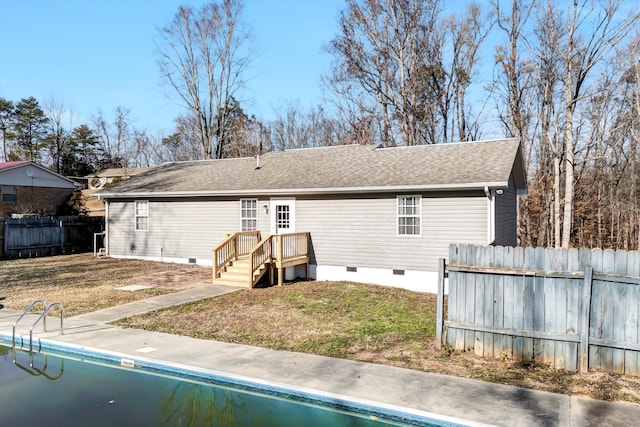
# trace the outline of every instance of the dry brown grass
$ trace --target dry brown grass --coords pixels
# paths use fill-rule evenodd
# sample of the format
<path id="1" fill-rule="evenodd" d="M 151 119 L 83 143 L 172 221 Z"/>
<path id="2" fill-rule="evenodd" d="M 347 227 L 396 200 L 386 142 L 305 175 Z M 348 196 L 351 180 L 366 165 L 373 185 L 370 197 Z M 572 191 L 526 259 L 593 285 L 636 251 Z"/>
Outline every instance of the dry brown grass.
<path id="1" fill-rule="evenodd" d="M 471 353 L 435 349 L 435 320 L 436 302 L 435 295 L 416 293 L 398 289 L 341 282 L 300 282 L 279 288 L 249 289 L 219 297 L 121 320 L 117 324 L 124 326 L 282 350 L 297 351 L 463 377 L 558 393 L 577 395 L 611 401 L 622 401 L 640 404 L 640 378 L 636 377 L 596 372 L 585 374 L 570 373 L 543 365 L 478 357 Z"/>
<path id="2" fill-rule="evenodd" d="M 219 297 L 122 320 L 119 325 L 276 349 L 311 353 L 451 375 L 560 393 L 640 404 L 640 378 L 636 377 L 596 372 L 573 374 L 544 366 L 501 359 L 484 359 L 469 353 L 435 349 L 435 296 L 391 288 L 342 282 L 301 282 L 281 287 L 244 290 Z M 36 298 L 62 301 L 68 314 L 74 315 L 151 296 L 209 283 L 211 270 L 201 267 L 127 260 L 95 259 L 90 255 L 72 255 L 67 256 L 0 262 L 0 303 L 8 308 L 23 309 Z M 155 287 L 150 291 L 129 292 L 117 291 L 112 288 L 131 284 L 150 284 Z"/>
<path id="3" fill-rule="evenodd" d="M 56 301 L 62 302 L 66 316 L 71 316 L 175 291 L 190 286 L 199 286 L 210 283 L 211 269 L 194 266 L 133 260 L 122 260 L 107 258 L 96 259 L 90 254 L 79 254 L 62 256 L 0 261 L 0 303 L 9 309 L 24 310 L 35 300 L 44 299 L 48 303 Z M 155 286 L 149 290 L 130 292 L 113 289 L 132 284 L 142 284 Z"/>

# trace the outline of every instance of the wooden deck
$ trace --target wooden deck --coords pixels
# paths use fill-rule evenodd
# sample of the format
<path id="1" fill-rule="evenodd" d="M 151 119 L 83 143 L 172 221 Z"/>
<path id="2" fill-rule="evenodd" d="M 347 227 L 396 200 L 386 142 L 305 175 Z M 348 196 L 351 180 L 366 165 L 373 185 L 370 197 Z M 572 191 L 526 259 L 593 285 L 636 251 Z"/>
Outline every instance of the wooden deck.
<path id="1" fill-rule="evenodd" d="M 225 240 L 212 250 L 213 262 L 213 283 L 239 286 L 254 287 L 264 274 L 269 272 L 270 284 L 273 285 L 275 272 L 278 272 L 278 285 L 282 286 L 285 268 L 305 264 L 305 278 L 309 278 L 309 236 L 308 232 L 269 235 L 262 239 L 259 231 L 230 233 Z"/>

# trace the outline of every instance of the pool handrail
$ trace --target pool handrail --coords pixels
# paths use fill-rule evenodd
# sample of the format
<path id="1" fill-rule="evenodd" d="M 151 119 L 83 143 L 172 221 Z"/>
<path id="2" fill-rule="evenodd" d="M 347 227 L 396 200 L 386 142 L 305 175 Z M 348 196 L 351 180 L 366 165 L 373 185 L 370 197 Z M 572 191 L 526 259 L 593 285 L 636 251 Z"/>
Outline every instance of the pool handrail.
<path id="1" fill-rule="evenodd" d="M 40 299 L 33 302 L 19 317 L 13 324 L 12 331 L 12 347 L 15 347 L 15 333 L 17 324 L 18 324 L 23 317 L 31 311 L 36 304 L 41 303 L 42 303 L 43 307 L 46 305 L 44 300 Z"/>
<path id="2" fill-rule="evenodd" d="M 43 324 L 44 332 L 47 332 L 46 325 L 46 316 L 49 311 L 55 306 L 59 306 L 60 314 L 60 334 L 63 335 L 63 305 L 59 302 L 54 302 L 49 305 L 38 318 L 33 324 L 30 329 L 30 333 L 29 352 L 32 353 L 33 341 L 33 330 L 34 328 L 40 320 L 44 319 Z"/>

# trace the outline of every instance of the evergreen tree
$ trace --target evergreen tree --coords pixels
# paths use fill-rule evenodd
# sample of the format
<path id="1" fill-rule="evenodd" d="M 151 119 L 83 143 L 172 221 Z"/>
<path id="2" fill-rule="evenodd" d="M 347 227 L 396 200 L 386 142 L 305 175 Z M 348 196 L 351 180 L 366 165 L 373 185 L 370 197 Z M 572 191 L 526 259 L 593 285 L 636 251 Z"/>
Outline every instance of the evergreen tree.
<path id="1" fill-rule="evenodd" d="M 71 133 L 70 143 L 71 149 L 68 156 L 63 163 L 65 166 L 65 174 L 71 176 L 85 176 L 96 172 L 98 168 L 99 148 L 99 139 L 95 132 L 88 125 L 83 124 L 74 128 Z"/>
<path id="2" fill-rule="evenodd" d="M 11 142 L 13 138 L 13 134 L 12 130 L 15 117 L 15 111 L 13 102 L 0 97 L 0 130 L 2 133 L 2 156 L 0 160 L 5 162 L 10 160 L 11 146 Z"/>
<path id="3" fill-rule="evenodd" d="M 48 120 L 35 97 L 29 97 L 22 100 L 16 104 L 15 111 L 15 122 L 14 126 L 16 146 L 16 157 L 20 159 L 29 160 L 38 162 L 41 161 L 41 153 L 46 144 L 47 128 Z"/>

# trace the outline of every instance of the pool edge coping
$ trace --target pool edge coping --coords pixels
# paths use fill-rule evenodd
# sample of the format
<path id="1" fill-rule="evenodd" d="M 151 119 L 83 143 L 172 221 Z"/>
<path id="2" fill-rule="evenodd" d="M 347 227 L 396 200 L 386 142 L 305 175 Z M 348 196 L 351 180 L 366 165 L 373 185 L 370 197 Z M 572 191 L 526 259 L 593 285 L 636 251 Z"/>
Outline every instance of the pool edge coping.
<path id="1" fill-rule="evenodd" d="M 45 351 L 57 352 L 64 356 L 74 357 L 86 362 L 103 363 L 115 368 L 136 370 L 149 374 L 176 376 L 194 382 L 198 381 L 204 383 L 210 380 L 213 384 L 225 387 L 233 387 L 248 392 L 254 392 L 277 398 L 287 398 L 299 403 L 323 405 L 335 410 L 353 409 L 358 415 L 376 414 L 396 422 L 411 422 L 417 425 L 428 423 L 444 427 L 464 426 L 475 427 L 486 427 L 491 425 L 483 423 L 393 404 L 289 384 L 236 374 L 218 370 L 123 353 L 76 344 L 57 341 L 51 338 L 37 338 L 37 346 L 34 342 L 34 353 Z M 12 348 L 12 335 L 0 331 L 0 344 Z M 16 345 L 17 349 L 29 352 L 20 346 Z"/>

